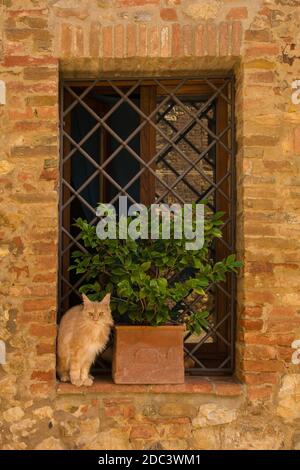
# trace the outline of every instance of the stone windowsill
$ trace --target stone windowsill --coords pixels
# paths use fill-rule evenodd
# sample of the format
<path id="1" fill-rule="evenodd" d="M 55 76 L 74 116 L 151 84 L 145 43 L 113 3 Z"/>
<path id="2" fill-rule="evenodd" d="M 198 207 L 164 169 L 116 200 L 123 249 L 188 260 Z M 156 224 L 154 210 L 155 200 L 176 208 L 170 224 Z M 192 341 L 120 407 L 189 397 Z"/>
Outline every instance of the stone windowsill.
<path id="1" fill-rule="evenodd" d="M 174 385 L 163 384 L 155 385 L 119 385 L 112 382 L 111 378 L 106 377 L 104 378 L 97 378 L 91 387 L 77 387 L 69 383 L 58 383 L 57 389 L 57 393 L 61 395 L 66 394 L 84 394 L 117 393 L 157 393 L 161 394 L 165 393 L 180 394 L 212 394 L 218 396 L 239 396 L 243 394 L 244 385 L 236 379 L 231 377 L 225 378 L 226 377 L 219 378 L 213 377 L 209 378 L 197 377 L 187 377 L 184 384 Z"/>

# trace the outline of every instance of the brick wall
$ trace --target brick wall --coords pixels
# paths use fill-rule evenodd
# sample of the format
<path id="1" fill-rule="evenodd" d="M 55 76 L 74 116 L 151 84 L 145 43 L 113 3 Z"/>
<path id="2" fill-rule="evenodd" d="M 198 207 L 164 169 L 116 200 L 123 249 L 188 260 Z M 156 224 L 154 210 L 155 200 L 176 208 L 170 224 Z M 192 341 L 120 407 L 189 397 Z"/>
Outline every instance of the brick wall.
<path id="1" fill-rule="evenodd" d="M 293 340 L 300 339 L 299 246 L 299 203 L 300 107 L 291 101 L 292 81 L 300 77 L 300 38 L 297 25 L 300 19 L 300 1 L 294 0 L 209 0 L 97 0 L 86 1 L 4 0 L 1 5 L 0 26 L 0 79 L 6 81 L 7 105 L 0 105 L 0 296 L 0 338 L 6 342 L 8 362 L 0 367 L 0 445 L 3 449 L 42 448 L 198 448 L 253 448 L 288 449 L 300 447 L 299 408 L 300 368 L 291 362 Z M 199 383 L 177 388 L 117 388 L 99 385 L 85 395 L 76 393 L 72 387 L 56 387 L 55 375 L 56 295 L 57 290 L 58 176 L 59 151 L 58 118 L 58 98 L 59 70 L 68 76 L 100 74 L 153 73 L 224 72 L 233 69 L 237 78 L 237 131 L 238 253 L 246 264 L 238 282 L 237 376 L 243 384 L 202 379 Z"/>

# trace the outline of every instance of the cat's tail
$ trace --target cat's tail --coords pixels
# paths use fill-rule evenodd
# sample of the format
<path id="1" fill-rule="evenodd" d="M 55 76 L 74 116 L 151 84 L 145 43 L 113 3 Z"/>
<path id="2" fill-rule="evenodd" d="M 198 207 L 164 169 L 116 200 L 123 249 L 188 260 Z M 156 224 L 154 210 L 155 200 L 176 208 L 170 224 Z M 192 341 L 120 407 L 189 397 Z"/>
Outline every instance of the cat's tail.
<path id="1" fill-rule="evenodd" d="M 70 380 L 69 371 L 69 362 L 66 356 L 62 356 L 58 355 L 57 364 L 57 373 L 59 377 L 62 382 L 65 382 Z"/>

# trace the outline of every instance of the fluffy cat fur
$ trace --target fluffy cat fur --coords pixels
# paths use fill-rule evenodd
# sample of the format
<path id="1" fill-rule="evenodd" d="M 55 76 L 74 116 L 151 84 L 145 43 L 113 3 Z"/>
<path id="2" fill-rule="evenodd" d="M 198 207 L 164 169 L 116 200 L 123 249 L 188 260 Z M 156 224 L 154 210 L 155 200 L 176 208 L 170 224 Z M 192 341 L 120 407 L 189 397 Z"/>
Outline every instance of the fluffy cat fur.
<path id="1" fill-rule="evenodd" d="M 101 302 L 95 302 L 91 301 L 83 293 L 83 304 L 75 306 L 68 310 L 63 316 L 59 327 L 57 351 L 58 360 L 57 371 L 61 381 L 65 382 L 69 381 L 76 386 L 90 386 L 93 382 L 93 378 L 89 373 L 90 368 L 97 355 L 103 351 L 108 340 L 113 321 L 110 306 L 110 294 L 107 294 Z"/>

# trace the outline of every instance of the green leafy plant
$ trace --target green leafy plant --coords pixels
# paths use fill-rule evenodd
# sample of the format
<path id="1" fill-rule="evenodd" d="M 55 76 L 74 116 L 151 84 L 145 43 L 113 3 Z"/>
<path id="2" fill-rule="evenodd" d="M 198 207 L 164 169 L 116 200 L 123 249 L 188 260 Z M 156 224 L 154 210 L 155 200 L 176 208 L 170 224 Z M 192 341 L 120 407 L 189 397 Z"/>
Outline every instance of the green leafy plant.
<path id="1" fill-rule="evenodd" d="M 87 252 L 75 251 L 71 254 L 74 262 L 70 269 L 75 270 L 78 275 L 85 274 L 85 283 L 81 286 L 80 291 L 88 295 L 91 300 L 101 300 L 108 291 L 112 293 L 112 310 L 116 321 L 144 325 L 160 325 L 174 323 L 185 323 L 187 328 L 198 335 L 208 322 L 207 296 L 205 289 L 213 282 L 225 281 L 227 272 L 235 272 L 243 264 L 236 260 L 234 253 L 221 261 L 215 262 L 211 255 L 211 249 L 215 239 L 222 237 L 221 227 L 223 223 L 221 219 L 223 213 L 218 212 L 206 216 L 204 224 L 204 246 L 199 250 L 185 250 L 186 238 L 179 240 L 172 238 L 167 240 L 163 239 L 150 240 L 127 240 L 111 239 L 101 240 L 97 237 L 96 228 L 86 221 L 78 218 L 75 225 L 80 229 L 80 237 Z M 182 304 L 183 300 L 192 295 L 199 295 L 203 300 L 203 306 L 196 312 L 186 313 Z M 173 223 L 171 219 L 171 235 L 173 232 Z"/>

